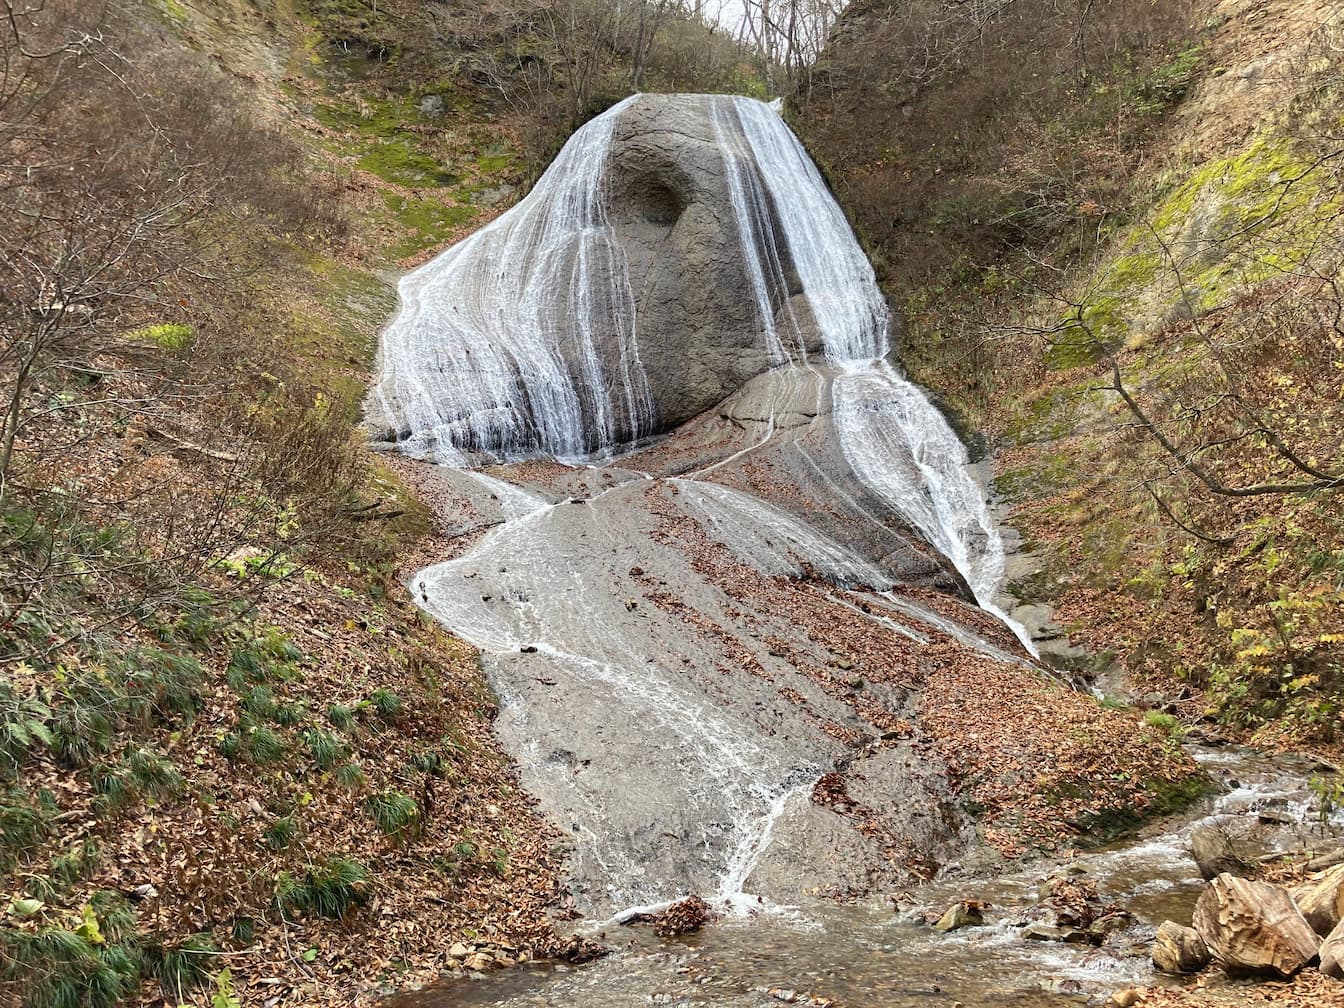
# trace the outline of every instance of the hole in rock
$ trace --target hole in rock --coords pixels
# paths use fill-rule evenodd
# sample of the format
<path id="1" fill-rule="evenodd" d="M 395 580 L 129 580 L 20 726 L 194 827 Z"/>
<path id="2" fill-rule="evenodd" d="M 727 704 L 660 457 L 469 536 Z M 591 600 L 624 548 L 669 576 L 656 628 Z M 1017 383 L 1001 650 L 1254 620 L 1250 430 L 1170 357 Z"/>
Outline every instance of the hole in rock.
<path id="1" fill-rule="evenodd" d="M 661 181 L 649 179 L 639 194 L 639 210 L 645 220 L 659 227 L 670 228 L 677 222 L 686 207 L 685 201 L 670 187 Z"/>

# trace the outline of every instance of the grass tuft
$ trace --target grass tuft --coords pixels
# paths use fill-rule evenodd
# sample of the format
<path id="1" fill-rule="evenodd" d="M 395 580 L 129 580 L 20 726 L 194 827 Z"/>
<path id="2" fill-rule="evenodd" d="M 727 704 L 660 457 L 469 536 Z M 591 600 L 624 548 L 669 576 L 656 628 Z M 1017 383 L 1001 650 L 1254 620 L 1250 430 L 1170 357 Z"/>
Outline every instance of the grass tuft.
<path id="1" fill-rule="evenodd" d="M 338 767 L 335 772 L 336 780 L 343 786 L 356 790 L 361 789 L 367 785 L 367 777 L 358 763 L 350 762 Z"/>
<path id="2" fill-rule="evenodd" d="M 30 852 L 49 836 L 51 820 L 56 810 L 47 796 L 35 797 L 24 788 L 15 786 L 0 793 L 0 869 L 7 872 L 26 859 Z"/>
<path id="3" fill-rule="evenodd" d="M 204 985 L 210 978 L 209 967 L 210 957 L 217 950 L 208 934 L 196 934 L 175 945 L 151 943 L 145 947 L 142 963 L 144 974 L 157 980 L 165 993 L 179 1001 L 185 1000 L 188 992 Z"/>
<path id="4" fill-rule="evenodd" d="M 402 713 L 404 709 L 403 701 L 397 694 L 384 688 L 378 688 L 371 693 L 369 700 L 378 716 L 383 720 L 390 723 L 396 720 Z"/>
<path id="5" fill-rule="evenodd" d="M 393 789 L 369 795 L 365 802 L 365 808 L 383 833 L 390 836 L 404 833 L 418 821 L 419 810 L 414 800 L 410 796 Z"/>
<path id="6" fill-rule="evenodd" d="M 280 910 L 289 917 L 307 914 L 340 920 L 355 907 L 365 903 L 369 881 L 367 869 L 360 863 L 351 859 L 338 857 L 310 867 L 301 879 L 284 872 L 277 881 L 275 899 Z"/>
<path id="7" fill-rule="evenodd" d="M 264 837 L 268 846 L 273 850 L 279 851 L 287 849 L 297 834 L 298 826 L 292 815 L 288 815 L 276 819 L 264 832 Z"/>
<path id="8" fill-rule="evenodd" d="M 352 708 L 339 704 L 332 704 L 327 711 L 327 720 L 340 731 L 349 732 L 353 731 L 356 725 L 355 714 Z"/>
<path id="9" fill-rule="evenodd" d="M 321 729 L 310 729 L 304 733 L 303 740 L 318 768 L 324 771 L 330 769 L 345 756 L 345 748 L 339 738 L 332 733 Z"/>
<path id="10" fill-rule="evenodd" d="M 286 747 L 284 739 L 275 731 L 264 725 L 252 726 L 247 733 L 246 744 L 247 759 L 255 765 L 264 766 L 280 761 L 285 755 Z"/>

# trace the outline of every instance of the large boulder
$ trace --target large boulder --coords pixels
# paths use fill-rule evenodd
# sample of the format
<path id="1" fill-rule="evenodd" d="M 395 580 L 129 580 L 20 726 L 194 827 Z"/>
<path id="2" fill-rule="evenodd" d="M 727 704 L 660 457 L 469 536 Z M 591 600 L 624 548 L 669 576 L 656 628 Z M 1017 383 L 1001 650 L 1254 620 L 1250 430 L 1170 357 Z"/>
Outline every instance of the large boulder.
<path id="1" fill-rule="evenodd" d="M 1233 837 L 1225 827 L 1217 824 L 1205 824 L 1196 827 L 1191 834 L 1189 844 L 1191 854 L 1199 868 L 1202 878 L 1210 880 L 1224 873 L 1243 875 L 1249 871 L 1250 865 L 1237 851 Z"/>
<path id="2" fill-rule="evenodd" d="M 1294 900 L 1305 919 L 1318 934 L 1324 936 L 1330 934 L 1344 917 L 1344 865 L 1339 865 L 1313 877 L 1310 882 L 1293 890 Z"/>
<path id="3" fill-rule="evenodd" d="M 771 366 L 765 326 L 773 327 L 791 351 L 799 338 L 811 356 L 820 352 L 820 339 L 771 197 L 743 133 L 733 100 L 706 96 L 642 95 L 623 110 L 615 127 L 609 159 L 608 217 L 624 253 L 632 292 L 640 361 L 663 427 L 672 426 L 717 404 L 750 378 Z M 741 212 L 731 184 L 734 180 L 758 199 L 763 216 L 756 222 L 782 258 L 778 274 L 768 268 L 769 255 L 759 256 L 764 271 L 754 276 L 748 265 L 755 257 L 744 253 Z M 769 302 L 762 318 L 760 301 Z"/>
<path id="4" fill-rule="evenodd" d="M 1194 914 L 1194 928 L 1215 960 L 1230 974 L 1270 975 L 1287 978 L 1298 972 L 1316 956 L 1320 940 L 1300 912 L 1287 891 L 1273 884 L 1246 880 L 1224 873 L 1215 878 L 1200 896 Z"/>
<path id="5" fill-rule="evenodd" d="M 1321 972 L 1336 979 L 1344 980 L 1344 922 L 1341 922 L 1326 938 L 1319 951 Z"/>
<path id="6" fill-rule="evenodd" d="M 1152 952 L 1152 960 L 1155 967 L 1165 972 L 1182 974 L 1195 973 L 1207 966 L 1211 960 L 1211 955 L 1206 945 L 1195 929 L 1183 926 L 1171 921 L 1165 921 L 1158 929 Z"/>
<path id="7" fill-rule="evenodd" d="M 826 185 L 778 114 L 754 99 L 707 95 L 640 95 L 613 108 L 576 131 L 526 200 L 401 281 L 402 310 L 384 332 L 378 378 L 366 403 L 366 421 L 375 439 L 447 464 L 540 455 L 583 456 L 670 429 L 716 405 L 750 379 L 786 362 L 874 358 L 887 353 L 889 312 L 870 267 Z"/>

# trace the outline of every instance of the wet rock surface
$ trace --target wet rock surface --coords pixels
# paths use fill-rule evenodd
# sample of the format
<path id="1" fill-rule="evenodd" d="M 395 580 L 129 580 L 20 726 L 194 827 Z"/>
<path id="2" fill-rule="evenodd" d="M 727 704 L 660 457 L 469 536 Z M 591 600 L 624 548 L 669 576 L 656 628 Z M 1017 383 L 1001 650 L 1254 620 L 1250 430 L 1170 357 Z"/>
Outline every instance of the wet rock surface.
<path id="1" fill-rule="evenodd" d="M 665 430 L 715 406 L 748 380 L 780 362 L 771 358 L 737 222 L 728 172 L 741 171 L 744 184 L 759 196 L 764 231 L 787 258 L 787 249 L 773 203 L 729 101 L 711 96 L 642 95 L 623 110 L 616 126 L 608 166 L 610 206 L 607 215 L 626 258 L 635 311 L 640 362 L 647 376 L 661 426 Z M 799 329 L 802 349 L 816 356 L 822 345 L 794 265 L 786 258 L 782 265 L 785 282 L 764 292 L 771 307 L 770 324 L 784 331 Z M 725 163 L 725 150 L 737 161 L 736 167 Z"/>
<path id="2" fill-rule="evenodd" d="M 402 310 L 384 335 L 380 374 L 365 406 L 374 437 L 418 457 L 448 463 L 503 461 L 538 455 L 570 458 L 604 452 L 671 429 L 717 404 L 753 377 L 792 360 L 870 358 L 885 354 L 886 309 L 858 247 L 821 249 L 828 236 L 814 229 L 808 237 L 831 264 L 850 259 L 843 292 L 821 291 L 819 297 L 843 296 L 861 331 L 827 343 L 786 231 L 779 184 L 761 157 L 778 153 L 782 123 L 774 112 L 752 99 L 710 95 L 638 95 L 597 117 L 576 132 L 531 194 L 507 213 L 402 281 Z M 834 207 L 818 176 L 805 174 L 784 188 L 793 202 L 823 199 L 822 211 Z M 785 165 L 800 170 L 810 165 L 785 148 Z M 830 227 L 849 229 L 836 207 Z"/>
<path id="3" fill-rule="evenodd" d="M 1179 974 L 1197 973 L 1211 962 L 1211 954 L 1197 931 L 1193 928 L 1183 926 L 1171 921 L 1165 921 L 1159 927 L 1154 941 L 1152 957 L 1155 968 L 1165 972 Z"/>
<path id="4" fill-rule="evenodd" d="M 689 936 L 659 941 L 647 928 L 607 930 L 607 940 L 617 947 L 610 959 L 579 970 L 541 966 L 491 976 L 490 980 L 415 1000 L 435 1008 L 571 1008 L 622 1008 L 646 1003 L 735 1008 L 770 1008 L 774 990 L 812 999 L 830 999 L 847 1008 L 922 1008 L 960 1004 L 967 1008 L 1060 1008 L 1085 1004 L 1168 1004 L 1155 990 L 1187 981 L 1153 971 L 1151 955 L 1161 922 L 1188 921 L 1204 887 L 1187 854 L 1190 830 L 1201 823 L 1255 823 L 1266 808 L 1295 816 L 1294 826 L 1264 842 L 1285 851 L 1312 812 L 1312 796 L 1290 762 L 1283 765 L 1228 748 L 1200 752 L 1201 761 L 1217 776 L 1236 780 L 1238 785 L 1176 821 L 1151 826 L 1137 838 L 1101 851 L 1075 853 L 1051 870 L 1038 864 L 970 878 L 950 864 L 942 880 L 909 887 L 895 902 L 874 899 L 848 906 L 803 899 L 793 909 L 763 908 L 749 919 L 726 917 Z M 1113 903 L 1133 917 L 1101 944 L 1027 940 L 1021 931 L 1033 915 L 1054 926 L 1047 913 L 1079 904 L 1076 889 L 1062 907 L 1051 907 L 1052 892 L 1062 880 L 1077 884 L 1093 913 Z M 946 910 L 964 901 L 984 905 L 984 925 L 942 933 L 930 927 Z M 1244 1005 L 1256 991 L 1214 969 L 1188 981 L 1225 991 L 1227 1008 Z M 1317 835 L 1322 845 L 1344 830 L 1344 816 Z M 1334 984 L 1310 967 L 1299 976 L 1320 984 Z"/>
<path id="5" fill-rule="evenodd" d="M 934 930 L 945 933 L 968 927 L 976 927 L 985 925 L 985 907 L 980 901 L 968 900 L 961 900 L 949 907 L 933 925 Z"/>
<path id="6" fill-rule="evenodd" d="M 1289 978 L 1316 957 L 1320 941 L 1285 890 L 1270 883 L 1254 882 L 1224 874 L 1214 879 L 1196 904 L 1193 926 L 1216 961 L 1231 974 L 1262 974 Z"/>
<path id="7" fill-rule="evenodd" d="M 487 534 L 509 533 L 423 575 L 430 611 L 472 635 L 491 652 L 484 661 L 504 705 L 496 729 L 523 764 L 524 783 L 574 841 L 570 863 L 578 902 L 596 916 L 690 890 L 719 895 L 726 867 L 740 886 L 755 872 L 752 892 L 781 902 L 809 889 L 862 892 L 915 874 L 904 858 L 917 853 L 942 862 L 962 853 L 968 833 L 936 760 L 913 728 L 895 730 L 909 687 L 872 662 L 901 650 L 908 639 L 859 610 L 860 595 L 825 576 L 817 555 L 817 581 L 786 578 L 813 543 L 788 543 L 789 533 L 824 541 L 800 523 L 752 533 L 766 504 L 718 484 L 627 479 L 579 504 L 549 504 L 538 494 L 533 515 Z M 844 764 L 851 788 L 843 808 L 817 805 L 810 797 L 816 779 Z M 890 621 L 920 626 L 914 617 L 892 611 Z M 882 808 L 882 814 L 858 816 L 859 808 Z M 864 686 L 851 688 L 858 664 Z"/>

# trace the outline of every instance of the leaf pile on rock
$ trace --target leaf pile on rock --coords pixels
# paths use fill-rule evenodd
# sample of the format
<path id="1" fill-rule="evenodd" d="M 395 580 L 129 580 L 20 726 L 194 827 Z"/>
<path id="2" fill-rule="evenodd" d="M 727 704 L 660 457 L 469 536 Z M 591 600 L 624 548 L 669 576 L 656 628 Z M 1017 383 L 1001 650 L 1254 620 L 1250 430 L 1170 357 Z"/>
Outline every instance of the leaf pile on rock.
<path id="1" fill-rule="evenodd" d="M 654 932 L 659 937 L 673 937 L 695 933 L 708 923 L 712 922 L 717 916 L 710 905 L 703 898 L 693 894 L 684 899 L 672 904 L 660 912 L 635 915 L 628 919 L 627 924 L 652 924 Z"/>
<path id="2" fill-rule="evenodd" d="M 1048 896 L 1046 902 L 1055 912 L 1056 921 L 1059 926 L 1087 929 L 1095 922 L 1106 918 L 1126 915 L 1126 911 L 1117 904 L 1103 904 L 1094 882 L 1082 878 L 1055 877 L 1047 883 Z"/>

